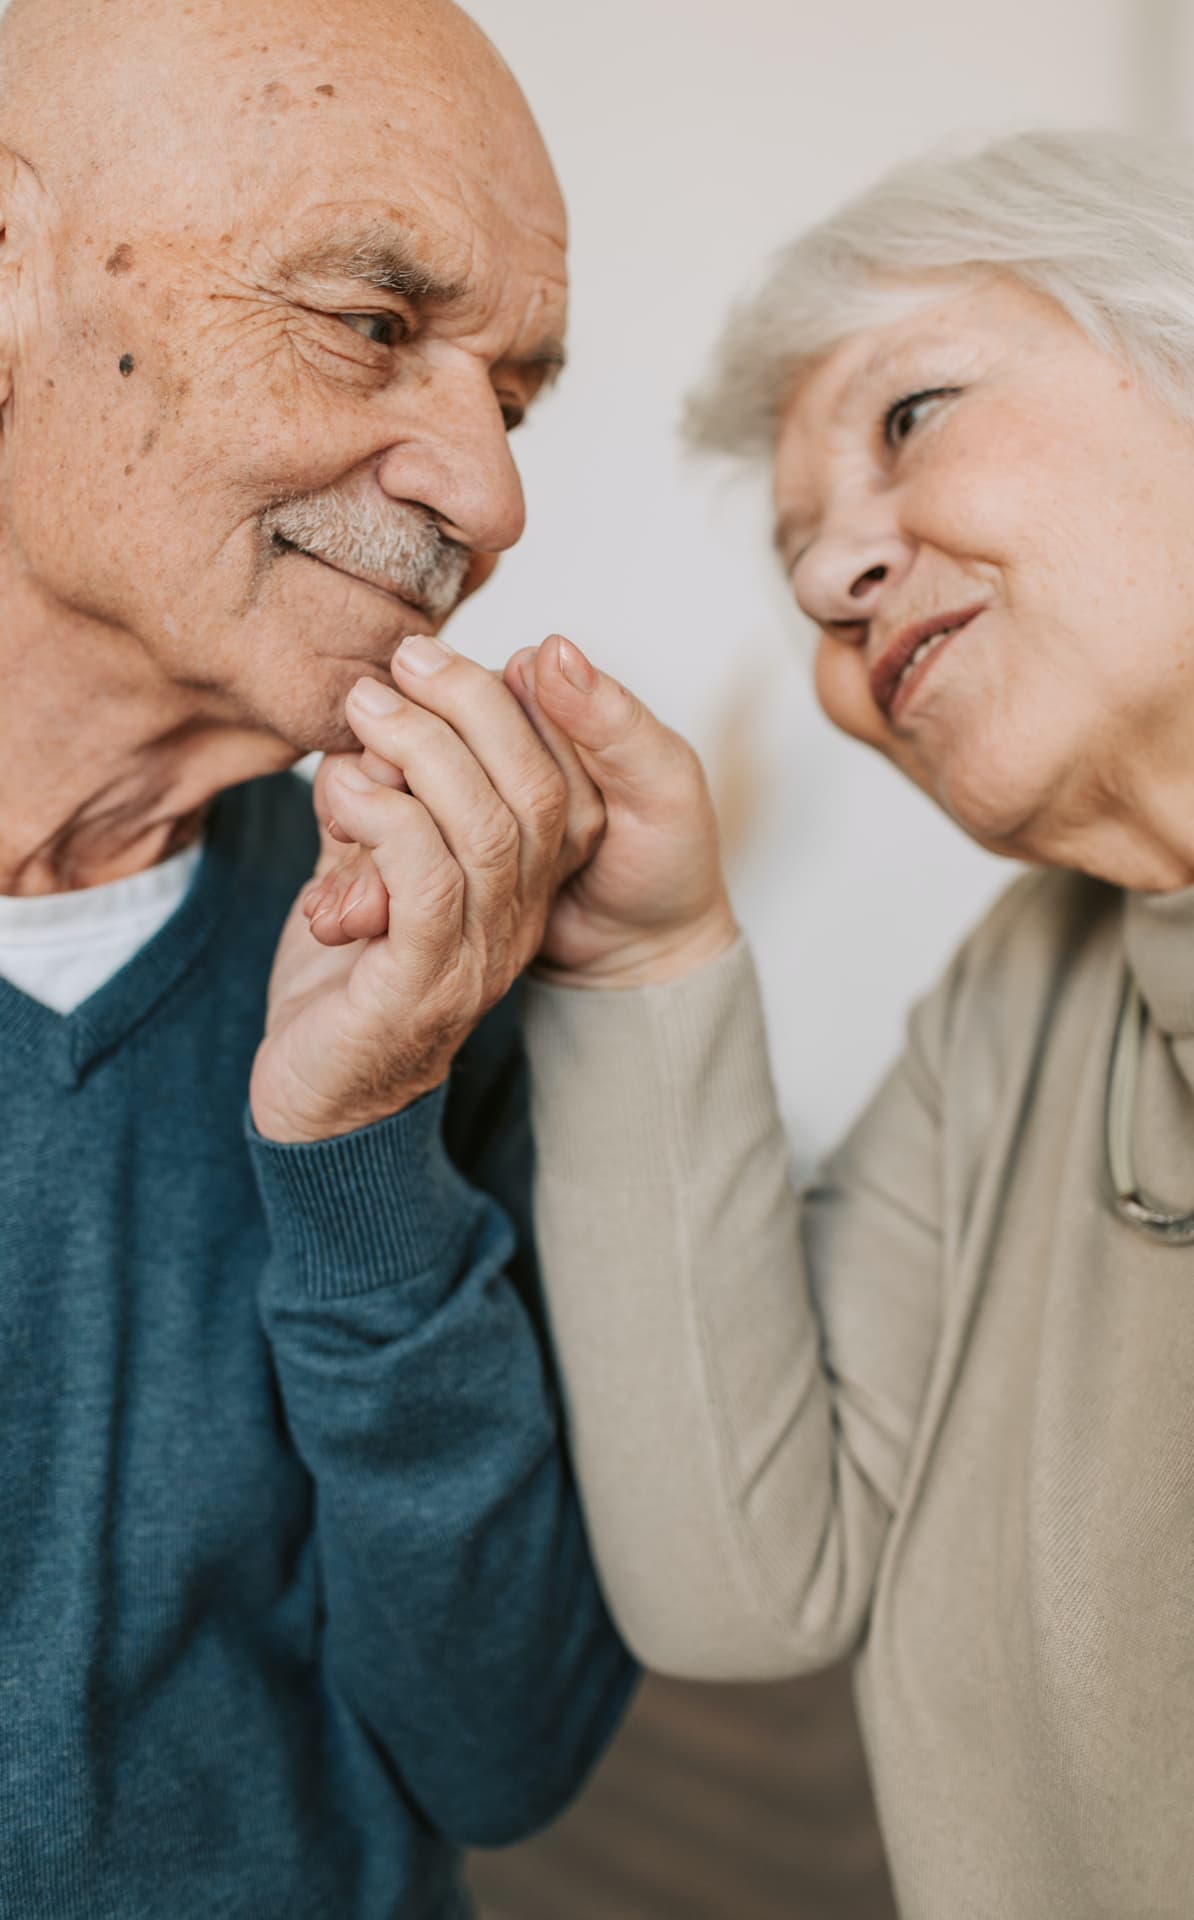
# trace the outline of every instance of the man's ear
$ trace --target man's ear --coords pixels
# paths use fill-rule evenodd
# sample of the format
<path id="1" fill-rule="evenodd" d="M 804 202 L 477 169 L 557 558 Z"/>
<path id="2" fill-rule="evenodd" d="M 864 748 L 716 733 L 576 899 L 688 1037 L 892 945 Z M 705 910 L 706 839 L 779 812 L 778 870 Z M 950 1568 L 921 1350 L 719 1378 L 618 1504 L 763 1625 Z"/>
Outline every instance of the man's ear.
<path id="1" fill-rule="evenodd" d="M 18 172 L 21 164 L 16 154 L 0 141 L 0 408 L 6 406 L 11 396 L 16 356 L 16 299 L 18 275 L 10 224 L 17 187 Z"/>
<path id="2" fill-rule="evenodd" d="M 17 236 L 28 233 L 28 222 L 20 215 L 30 199 L 29 189 L 36 185 L 36 174 L 17 152 L 0 141 L 0 409 L 10 401 L 15 374 L 18 334 L 18 297 L 21 281 L 21 248 Z"/>

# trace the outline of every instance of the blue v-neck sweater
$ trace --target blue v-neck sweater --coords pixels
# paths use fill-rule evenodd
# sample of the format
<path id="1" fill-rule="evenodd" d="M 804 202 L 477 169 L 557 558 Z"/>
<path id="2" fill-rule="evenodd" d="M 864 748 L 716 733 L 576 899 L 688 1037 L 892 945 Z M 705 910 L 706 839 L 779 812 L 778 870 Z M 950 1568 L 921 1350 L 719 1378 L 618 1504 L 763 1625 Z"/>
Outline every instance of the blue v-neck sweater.
<path id="1" fill-rule="evenodd" d="M 524 1073 L 514 1006 L 499 1007 L 458 1059 L 449 1088 L 371 1130 L 311 1147 L 266 1144 L 246 1121 L 246 1092 L 279 928 L 316 855 L 309 790 L 289 775 L 224 795 L 190 896 L 152 942 L 71 1017 L 61 1017 L 0 981 L 0 1916 L 14 1920 L 440 1920 L 468 1910 L 457 1888 L 457 1848 L 510 1841 L 554 1814 L 573 1792 L 614 1726 L 632 1679 L 595 1587 L 538 1336 L 527 1228 L 529 1149 Z"/>

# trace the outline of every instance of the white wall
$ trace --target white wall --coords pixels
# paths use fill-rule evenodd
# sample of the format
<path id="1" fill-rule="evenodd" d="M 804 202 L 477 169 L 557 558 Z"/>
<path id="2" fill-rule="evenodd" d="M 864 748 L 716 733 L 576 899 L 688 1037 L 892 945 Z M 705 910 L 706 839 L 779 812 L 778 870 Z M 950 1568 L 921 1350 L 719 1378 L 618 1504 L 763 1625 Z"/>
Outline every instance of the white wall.
<path id="1" fill-rule="evenodd" d="M 773 571 L 763 490 L 684 459 L 673 438 L 681 394 L 701 368 L 731 295 L 755 275 L 768 252 L 891 162 L 957 130 L 1124 121 L 1165 113 L 1170 74 L 1166 44 L 1184 0 L 836 0 L 569 0 L 465 0 L 520 76 L 554 154 L 574 218 L 573 367 L 518 445 L 532 513 L 526 541 L 454 625 L 453 641 L 492 663 L 557 628 L 570 633 L 699 745 L 721 786 L 756 782 L 754 832 L 734 862 L 735 899 L 760 958 L 785 1109 L 801 1157 L 829 1143 L 855 1111 L 898 1043 L 904 1009 L 1011 870 L 980 853 L 880 761 L 831 733 L 809 696 L 809 642 Z"/>

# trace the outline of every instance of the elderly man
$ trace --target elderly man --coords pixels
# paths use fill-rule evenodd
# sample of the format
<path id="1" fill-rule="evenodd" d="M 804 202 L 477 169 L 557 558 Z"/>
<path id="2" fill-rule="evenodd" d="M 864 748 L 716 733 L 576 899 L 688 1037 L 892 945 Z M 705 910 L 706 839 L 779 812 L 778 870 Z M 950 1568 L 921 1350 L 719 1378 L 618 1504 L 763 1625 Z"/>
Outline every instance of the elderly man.
<path id="1" fill-rule="evenodd" d="M 550 167 L 518 89 L 485 40 L 446 0 L 14 0 L 0 27 L 0 645 L 5 691 L 0 769 L 0 1046 L 4 1075 L 0 1552 L 0 1908 L 7 1920 L 446 1919 L 466 1912 L 456 1851 L 521 1836 L 567 1801 L 613 1728 L 633 1678 L 594 1583 L 542 1353 L 527 1228 L 528 1132 L 519 1036 L 507 989 L 539 947 L 555 889 L 602 845 L 552 923 L 556 964 L 618 974 L 673 937 L 617 906 L 620 833 L 587 775 L 634 783 L 666 741 L 633 703 L 559 644 L 539 657 L 540 691 L 593 749 L 579 758 L 534 698 L 535 671 L 516 661 L 502 681 L 447 651 L 437 628 L 520 534 L 524 508 L 506 437 L 559 364 L 565 293 L 564 218 Z M 320 782 L 324 876 L 309 789 L 284 770 L 315 748 L 332 750 Z"/>

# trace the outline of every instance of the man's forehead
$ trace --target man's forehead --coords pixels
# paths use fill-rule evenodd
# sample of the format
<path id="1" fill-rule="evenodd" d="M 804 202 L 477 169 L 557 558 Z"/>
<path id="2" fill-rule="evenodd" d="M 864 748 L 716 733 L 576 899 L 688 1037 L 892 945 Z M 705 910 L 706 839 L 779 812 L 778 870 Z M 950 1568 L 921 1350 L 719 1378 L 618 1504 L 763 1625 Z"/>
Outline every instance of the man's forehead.
<path id="1" fill-rule="evenodd" d="M 321 0 L 206 0 L 180 8 L 175 0 L 132 0 L 128 8 L 106 8 L 100 0 L 76 0 L 81 16 L 67 67 L 54 67 L 45 36 L 35 32 L 37 0 L 16 0 L 13 12 L 29 26 L 16 69 L 24 73 L 18 143 L 49 184 L 90 181 L 89 200 L 95 205 L 94 158 L 107 151 L 100 179 L 114 218 L 150 227 L 158 216 L 199 232 L 209 211 L 253 216 L 264 237 L 268 202 L 280 209 L 287 188 L 305 174 L 320 198 L 367 194 L 405 195 L 405 182 L 458 180 L 473 198 L 483 197 L 564 242 L 563 214 L 549 160 L 518 84 L 475 24 L 444 0 L 340 0 L 333 11 Z M 103 38 L 103 58 L 91 47 L 88 21 Z M 45 0 L 47 15 L 68 0 Z"/>

